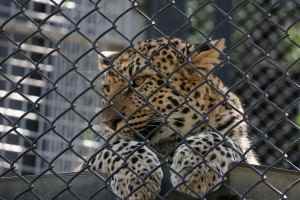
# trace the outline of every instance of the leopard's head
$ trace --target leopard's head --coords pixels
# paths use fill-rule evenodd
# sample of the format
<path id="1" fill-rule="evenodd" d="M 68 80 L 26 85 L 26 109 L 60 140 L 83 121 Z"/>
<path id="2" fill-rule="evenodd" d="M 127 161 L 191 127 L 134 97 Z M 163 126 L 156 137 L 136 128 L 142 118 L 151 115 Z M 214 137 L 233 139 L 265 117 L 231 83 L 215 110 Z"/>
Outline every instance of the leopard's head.
<path id="1" fill-rule="evenodd" d="M 164 140 L 175 139 L 175 135 L 181 134 L 183 135 L 190 131 L 200 118 L 199 114 L 190 107 L 189 103 L 195 99 L 193 94 L 201 82 L 205 80 L 213 67 L 221 62 L 219 58 L 221 53 L 224 48 L 224 39 L 212 41 L 198 48 L 181 39 L 175 38 L 159 38 L 138 42 L 136 45 L 121 52 L 116 52 L 108 57 L 101 55 L 99 60 L 99 68 L 105 75 L 102 86 L 102 90 L 104 97 L 104 101 L 103 110 L 101 114 L 103 122 L 109 127 L 114 130 L 119 137 L 134 139 L 140 138 L 149 140 L 156 143 Z"/>

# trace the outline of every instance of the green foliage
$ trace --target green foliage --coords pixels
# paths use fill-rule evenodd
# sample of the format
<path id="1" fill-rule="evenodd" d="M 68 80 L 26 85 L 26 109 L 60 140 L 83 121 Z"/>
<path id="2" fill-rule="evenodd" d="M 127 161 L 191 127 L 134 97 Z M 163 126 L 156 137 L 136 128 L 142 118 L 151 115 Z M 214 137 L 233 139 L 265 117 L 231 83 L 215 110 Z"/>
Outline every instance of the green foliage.
<path id="1" fill-rule="evenodd" d="M 81 135 L 83 136 L 83 140 L 93 140 L 95 137 L 95 135 L 92 130 L 88 129 Z"/>
<path id="2" fill-rule="evenodd" d="M 289 28 L 288 33 L 288 35 L 290 39 L 291 40 L 298 45 L 300 45 L 300 22 L 293 25 L 293 26 Z"/>
<path id="3" fill-rule="evenodd" d="M 289 28 L 288 32 L 288 36 L 289 38 L 294 44 L 288 54 L 288 59 L 292 60 L 296 60 L 300 58 L 300 23 L 296 23 L 296 24 Z M 300 70 L 299 68 L 295 70 Z"/>
<path id="4" fill-rule="evenodd" d="M 298 113 L 298 116 L 296 118 L 296 122 L 300 127 L 300 113 Z"/>

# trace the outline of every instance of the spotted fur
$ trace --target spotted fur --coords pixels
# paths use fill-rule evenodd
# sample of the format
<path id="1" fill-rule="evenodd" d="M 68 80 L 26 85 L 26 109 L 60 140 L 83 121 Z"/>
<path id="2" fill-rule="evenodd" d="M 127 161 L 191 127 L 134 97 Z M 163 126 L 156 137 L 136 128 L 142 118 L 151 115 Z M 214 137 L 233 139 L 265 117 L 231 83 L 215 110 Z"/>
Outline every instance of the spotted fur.
<path id="1" fill-rule="evenodd" d="M 125 198 L 129 200 L 140 199 L 154 199 L 156 194 L 160 192 L 160 186 L 163 175 L 162 171 L 160 167 L 160 162 L 156 154 L 140 142 L 130 141 L 122 139 L 118 139 L 110 145 L 108 145 L 92 158 L 90 162 L 91 168 L 92 169 L 107 177 L 109 177 L 112 190 L 117 196 L 123 199 Z"/>
<path id="2" fill-rule="evenodd" d="M 201 197 L 201 195 L 205 195 L 210 189 L 217 190 L 223 181 L 231 163 L 235 161 L 240 161 L 242 153 L 240 149 L 229 137 L 220 135 L 217 132 L 206 131 L 201 134 L 189 137 L 186 142 L 178 147 L 173 157 L 173 162 L 171 166 L 172 169 L 171 174 L 171 181 L 174 187 L 176 187 L 179 191 L 193 195 L 195 197 Z"/>
<path id="3" fill-rule="evenodd" d="M 225 47 L 223 39 L 212 41 L 200 48 L 185 41 L 177 38 L 159 38 L 139 42 L 132 48 L 104 59 L 100 63 L 100 69 L 107 71 L 103 83 L 103 93 L 106 97 L 105 108 L 102 113 L 103 123 L 113 130 L 110 135 L 106 133 L 105 137 L 116 141 L 129 140 L 128 144 L 135 146 L 138 140 L 146 141 L 162 155 L 169 155 L 173 161 L 171 165 L 171 179 L 173 184 L 178 190 L 199 195 L 206 193 L 220 183 L 229 166 L 233 161 L 244 160 L 253 164 L 259 164 L 251 148 L 241 103 L 238 97 L 226 88 L 221 80 L 211 72 L 214 67 L 221 64 L 220 56 Z M 113 172 L 109 168 L 120 168 L 120 161 L 113 164 L 108 162 L 118 156 L 112 153 L 107 158 L 102 157 L 106 153 L 101 152 L 92 164 L 93 170 L 104 171 L 108 176 L 118 177 L 113 179 L 111 185 L 115 193 L 124 200 L 129 194 L 129 199 L 141 199 L 148 200 L 153 199 L 159 190 L 162 174 L 157 156 L 146 147 L 142 147 L 146 150 L 142 153 L 132 151 L 130 154 L 135 155 L 138 161 L 129 163 L 130 167 L 136 167 L 140 165 L 146 169 L 151 181 L 149 183 L 152 193 L 145 187 L 132 195 L 127 184 L 139 185 L 132 178 L 132 174 L 126 176 L 125 169 Z M 123 159 L 128 160 L 127 154 L 129 150 L 124 151 L 116 151 Z M 148 165 L 147 159 L 155 160 L 154 165 Z M 158 171 L 154 173 L 150 170 L 151 166 L 157 167 Z M 179 144 L 186 139 L 186 144 Z M 97 166 L 101 162 L 102 169 Z"/>

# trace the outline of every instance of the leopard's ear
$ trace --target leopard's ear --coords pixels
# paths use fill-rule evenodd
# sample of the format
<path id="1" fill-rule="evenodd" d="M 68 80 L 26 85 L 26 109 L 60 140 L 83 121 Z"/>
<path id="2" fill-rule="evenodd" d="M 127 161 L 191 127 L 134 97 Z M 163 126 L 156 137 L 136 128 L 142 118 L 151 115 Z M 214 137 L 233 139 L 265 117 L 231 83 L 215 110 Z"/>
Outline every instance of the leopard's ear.
<path id="1" fill-rule="evenodd" d="M 120 52 L 116 51 L 102 51 L 98 56 L 98 67 L 100 70 L 104 70 L 111 65 L 112 60 L 113 62 L 113 57 L 117 55 Z"/>
<path id="2" fill-rule="evenodd" d="M 225 48 L 225 39 L 221 38 L 223 39 L 214 40 L 204 46 L 201 47 L 197 49 L 197 50 L 191 57 L 191 62 L 201 70 L 208 72 L 212 70 L 214 66 L 221 63 L 220 56 L 220 55 Z"/>

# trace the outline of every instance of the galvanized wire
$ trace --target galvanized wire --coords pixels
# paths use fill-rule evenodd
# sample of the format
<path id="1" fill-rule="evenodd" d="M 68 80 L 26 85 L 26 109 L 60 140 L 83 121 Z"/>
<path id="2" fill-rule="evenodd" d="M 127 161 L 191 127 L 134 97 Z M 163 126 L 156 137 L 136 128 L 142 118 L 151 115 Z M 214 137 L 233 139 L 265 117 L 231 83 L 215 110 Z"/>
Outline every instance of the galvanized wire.
<path id="1" fill-rule="evenodd" d="M 144 104 L 134 112 L 147 107 L 166 122 L 172 113 L 164 115 L 149 102 L 150 97 L 162 88 L 166 86 L 175 91 L 177 90 L 168 83 L 170 77 L 176 73 L 186 64 L 191 64 L 189 58 L 165 79 L 163 84 L 149 96 L 145 97 L 131 86 L 132 82 L 114 68 L 112 59 L 108 69 L 101 71 L 97 70 L 97 55 L 104 57 L 102 50 L 110 50 L 107 44 L 111 42 L 114 49 L 119 49 L 121 54 L 133 47 L 136 42 L 150 35 L 162 37 L 181 36 L 201 44 L 223 34 L 227 41 L 227 49 L 222 53 L 224 69 L 214 68 L 209 74 L 223 75 L 229 91 L 239 94 L 244 105 L 245 114 L 226 101 L 227 97 L 207 80 L 194 87 L 174 110 L 185 105 L 203 119 L 196 127 L 188 131 L 187 136 L 201 125 L 207 123 L 208 113 L 202 114 L 188 102 L 190 95 L 203 85 L 208 85 L 219 94 L 224 95 L 224 101 L 217 103 L 211 110 L 226 102 L 234 111 L 239 112 L 249 127 L 249 133 L 253 141 L 251 150 L 255 150 L 262 164 L 267 166 L 264 171 L 248 165 L 261 179 L 242 194 L 225 182 L 224 187 L 233 192 L 239 199 L 246 199 L 248 194 L 261 183 L 267 186 L 282 199 L 299 181 L 292 182 L 282 192 L 266 178 L 266 174 L 274 167 L 284 167 L 300 172 L 299 152 L 300 100 L 300 53 L 299 28 L 300 5 L 297 0 L 283 1 L 262 0 L 256 2 L 247 0 L 239 1 L 230 0 L 230 5 L 226 5 L 219 1 L 188 1 L 186 11 L 175 1 L 166 0 L 156 3 L 157 9 L 152 13 L 147 12 L 147 2 L 130 0 L 123 5 L 119 0 L 117 4 L 122 8 L 118 15 L 113 17 L 103 9 L 105 2 L 90 0 L 85 2 L 64 0 L 60 1 L 52 0 L 48 2 L 15 0 L 8 3 L 0 3 L 1 8 L 12 9 L 8 14 L 0 10 L 0 14 L 5 13 L 0 18 L 0 51 L 1 55 L 0 66 L 0 146 L 1 172 L 0 177 L 15 176 L 28 185 L 27 189 L 15 195 L 14 199 L 20 199 L 29 194 L 38 199 L 44 198 L 35 191 L 35 183 L 46 174 L 52 174 L 66 185 L 51 199 L 58 199 L 67 192 L 75 199 L 82 199 L 77 191 L 73 191 L 71 186 L 76 177 L 88 169 L 104 185 L 95 193 L 90 195 L 89 199 L 93 199 L 104 190 L 109 190 L 110 181 L 117 171 L 105 178 L 87 165 L 101 152 L 108 149 L 125 162 L 135 151 L 125 158 L 112 148 L 111 143 L 114 138 L 121 130 L 116 131 L 110 138 L 105 137 L 104 128 L 99 125 L 99 116 L 107 109 L 100 106 L 100 101 L 111 101 L 99 89 L 106 73 L 112 70 L 127 82 L 131 90 L 143 100 Z M 161 166 L 166 174 L 171 172 L 179 174 L 169 164 L 172 156 L 161 154 L 147 138 L 140 135 L 144 140 L 137 150 L 147 146 L 161 158 L 161 164 L 150 171 L 148 176 Z M 139 19 L 141 25 L 135 33 L 127 33 L 122 24 L 129 15 Z M 164 14 L 171 10 L 182 19 L 174 27 L 161 23 L 160 16 L 173 18 Z M 90 21 L 95 15 L 105 23 L 105 28 L 98 32 L 88 33 Z M 188 142 L 186 137 L 167 123 L 161 124 L 173 131 L 180 141 L 174 148 L 184 144 L 195 151 Z M 73 171 L 80 162 L 82 166 L 72 178 L 66 181 L 59 173 Z M 168 181 L 168 188 L 162 188 L 164 192 L 156 195 L 158 199 L 166 199 L 168 194 L 180 187 L 171 187 Z M 135 52 L 149 61 L 144 67 L 150 68 L 160 76 L 165 76 L 152 65 L 150 59 L 143 56 L 136 48 Z M 195 166 L 191 171 L 203 164 L 210 168 L 208 159 L 204 157 L 204 161 Z M 192 193 L 203 200 L 208 194 Z M 36 179 L 27 179 L 25 174 L 36 174 Z M 37 38 L 41 39 L 43 44 L 33 45 Z M 225 141 L 221 141 L 211 147 L 211 151 Z M 60 24 L 55 22 L 56 17 L 65 22 Z M 206 125 L 212 130 L 218 132 L 214 126 Z M 139 25 L 129 23 L 128 27 L 134 27 Z M 233 150 L 243 157 L 237 148 Z M 138 176 L 134 170 L 128 169 L 134 174 Z M 139 134 L 133 127 L 132 132 Z M 199 75 L 204 76 L 202 72 L 198 71 Z M 212 19 L 210 15 L 219 17 Z M 145 180 L 139 176 L 140 182 Z M 128 123 L 122 128 L 128 128 Z M 107 39 L 110 34 L 113 38 Z M 175 49 L 179 55 L 184 56 Z"/>

